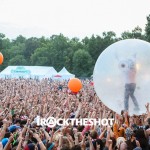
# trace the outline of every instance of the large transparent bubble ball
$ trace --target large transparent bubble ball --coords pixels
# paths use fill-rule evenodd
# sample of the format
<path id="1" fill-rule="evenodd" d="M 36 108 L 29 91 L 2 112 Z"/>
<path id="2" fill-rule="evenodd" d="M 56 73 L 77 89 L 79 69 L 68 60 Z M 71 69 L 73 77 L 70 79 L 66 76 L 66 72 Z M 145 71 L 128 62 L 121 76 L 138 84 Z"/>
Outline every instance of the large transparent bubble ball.
<path id="1" fill-rule="evenodd" d="M 141 40 L 135 39 L 126 39 L 128 40 L 123 40 L 115 43 L 111 45 L 102 52 L 97 61 L 94 70 L 93 77 L 94 83 L 94 87 L 98 96 L 103 103 L 108 107 L 114 111 L 120 114 L 122 110 L 127 110 L 130 115 L 146 113 L 145 103 L 150 102 L 150 43 Z"/>

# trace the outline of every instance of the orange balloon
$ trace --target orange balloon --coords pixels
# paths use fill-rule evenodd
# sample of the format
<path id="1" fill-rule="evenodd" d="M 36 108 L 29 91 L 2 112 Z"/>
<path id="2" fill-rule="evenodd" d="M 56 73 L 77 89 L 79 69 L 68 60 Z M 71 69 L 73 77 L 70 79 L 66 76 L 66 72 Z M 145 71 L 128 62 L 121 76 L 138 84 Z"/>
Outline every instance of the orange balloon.
<path id="1" fill-rule="evenodd" d="M 82 88 L 82 84 L 80 80 L 77 78 L 73 78 L 69 80 L 68 84 L 68 88 L 73 92 L 77 92 Z"/>
<path id="2" fill-rule="evenodd" d="M 0 51 L 0 66 L 2 64 L 4 59 L 2 53 Z"/>

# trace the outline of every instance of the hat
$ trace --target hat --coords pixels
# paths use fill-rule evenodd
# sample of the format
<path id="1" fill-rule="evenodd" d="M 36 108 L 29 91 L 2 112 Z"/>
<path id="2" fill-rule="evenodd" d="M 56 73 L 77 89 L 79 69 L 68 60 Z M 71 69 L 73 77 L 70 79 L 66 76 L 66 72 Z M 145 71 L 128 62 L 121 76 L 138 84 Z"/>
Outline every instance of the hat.
<path id="1" fill-rule="evenodd" d="M 127 140 L 129 140 L 133 134 L 133 132 L 131 128 L 127 128 L 125 132 Z"/>
<path id="2" fill-rule="evenodd" d="M 118 137 L 117 140 L 116 145 L 119 149 L 120 144 L 123 142 L 125 142 L 125 138 L 123 137 Z"/>
<path id="3" fill-rule="evenodd" d="M 16 125 L 10 125 L 12 126 L 8 127 L 9 132 L 13 132 L 17 129 L 21 129 L 21 127 Z"/>
<path id="4" fill-rule="evenodd" d="M 35 145 L 32 143 L 29 144 L 24 147 L 24 150 L 34 150 L 35 149 Z"/>
<path id="5" fill-rule="evenodd" d="M 3 138 L 1 142 L 2 142 L 3 148 L 4 148 L 7 143 L 9 139 L 7 138 Z"/>

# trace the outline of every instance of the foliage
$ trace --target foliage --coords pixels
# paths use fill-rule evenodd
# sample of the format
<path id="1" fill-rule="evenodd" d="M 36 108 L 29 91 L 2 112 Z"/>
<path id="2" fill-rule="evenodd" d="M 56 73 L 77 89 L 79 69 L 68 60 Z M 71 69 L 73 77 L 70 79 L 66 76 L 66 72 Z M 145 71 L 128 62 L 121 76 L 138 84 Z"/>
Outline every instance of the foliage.
<path id="1" fill-rule="evenodd" d="M 74 53 L 73 60 L 73 73 L 74 73 L 78 76 L 83 76 L 85 77 L 90 75 L 92 70 L 91 71 L 92 67 L 92 58 L 90 54 L 86 51 L 84 49 L 80 49 Z"/>
<path id="2" fill-rule="evenodd" d="M 147 17 L 147 23 L 145 28 L 145 32 L 146 40 L 150 42 L 150 15 L 148 16 Z"/>

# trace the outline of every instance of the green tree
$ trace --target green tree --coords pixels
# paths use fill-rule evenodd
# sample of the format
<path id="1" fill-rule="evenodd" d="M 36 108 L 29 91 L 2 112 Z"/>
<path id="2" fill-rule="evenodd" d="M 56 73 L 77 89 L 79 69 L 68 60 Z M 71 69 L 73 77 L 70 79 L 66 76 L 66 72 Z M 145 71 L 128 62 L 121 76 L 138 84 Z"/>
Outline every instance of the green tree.
<path id="1" fill-rule="evenodd" d="M 50 55 L 47 49 L 43 47 L 41 48 L 37 48 L 31 56 L 31 63 L 32 65 L 45 66 L 43 65 L 48 66 L 49 63 L 48 59 L 49 61 Z"/>
<path id="2" fill-rule="evenodd" d="M 51 59 L 50 57 L 51 61 L 51 65 L 55 67 L 58 72 L 60 70 L 64 67 L 65 63 L 65 58 L 64 60 L 66 53 L 66 51 L 69 47 L 69 39 L 65 37 L 61 34 L 59 35 L 53 35 L 50 39 L 50 43 L 48 47 L 48 51 L 50 52 Z"/>
<path id="3" fill-rule="evenodd" d="M 20 35 L 14 40 L 12 40 L 12 44 L 15 45 L 22 43 L 25 43 L 26 42 L 26 38 L 21 35 Z"/>
<path id="4" fill-rule="evenodd" d="M 40 43 L 38 38 L 33 37 L 28 39 L 25 41 L 25 46 L 24 53 L 23 53 L 25 58 L 27 59 L 29 65 L 30 63 L 30 58 L 32 54 L 33 54 L 36 49 L 40 47 Z"/>
<path id="5" fill-rule="evenodd" d="M 150 42 L 150 15 L 148 16 L 147 17 L 147 23 L 145 28 L 145 32 L 146 40 Z"/>
<path id="6" fill-rule="evenodd" d="M 133 38 L 139 39 L 143 39 L 144 38 L 142 34 L 142 28 L 141 28 L 138 26 L 136 27 L 132 30 Z"/>
<path id="7" fill-rule="evenodd" d="M 10 59 L 8 63 L 8 65 L 17 65 L 15 66 L 20 65 L 26 65 L 27 63 L 23 55 L 16 55 L 16 56 Z"/>
<path id="8" fill-rule="evenodd" d="M 84 49 L 80 49 L 74 53 L 73 60 L 73 73 L 79 77 L 81 76 L 86 77 L 90 76 L 92 73 L 92 69 L 91 71 L 92 65 L 92 58 L 90 54 L 86 51 Z"/>
<path id="9" fill-rule="evenodd" d="M 23 43 L 17 43 L 19 44 L 12 45 L 11 48 L 8 49 L 9 56 L 10 60 L 11 58 L 16 56 L 17 55 L 23 55 L 23 53 L 25 48 L 25 44 Z"/>
<path id="10" fill-rule="evenodd" d="M 9 54 L 8 50 L 11 46 L 10 40 L 7 38 L 6 38 L 4 34 L 0 33 L 0 52 L 3 54 L 4 60 L 2 65 L 0 65 L 0 71 L 7 67 L 8 65 L 9 58 Z"/>
<path id="11" fill-rule="evenodd" d="M 145 37 L 142 33 L 142 29 L 138 26 L 136 27 L 131 31 L 133 32 L 126 31 L 121 34 L 122 39 L 143 39 L 144 41 Z"/>
<path id="12" fill-rule="evenodd" d="M 64 56 L 64 65 L 67 69 L 68 71 L 72 72 L 73 70 L 73 57 L 75 52 L 79 49 L 83 49 L 83 45 L 79 40 L 78 38 L 72 38 L 72 39 L 68 41 L 68 48 L 65 49 Z"/>
<path id="13" fill-rule="evenodd" d="M 0 49 L 3 49 L 3 40 L 5 37 L 5 35 L 1 33 L 0 34 Z"/>
<path id="14" fill-rule="evenodd" d="M 128 39 L 133 38 L 133 37 L 132 33 L 128 31 L 124 31 L 121 35 L 122 39 Z"/>
<path id="15" fill-rule="evenodd" d="M 116 41 L 117 41 L 116 34 L 114 32 L 111 31 L 107 32 L 103 32 L 103 36 L 101 37 L 97 35 L 96 38 L 93 34 L 91 38 L 87 38 L 87 37 L 82 40 L 84 47 L 85 50 L 88 51 L 92 58 L 93 59 L 92 64 L 92 68 L 94 68 L 96 62 L 99 56 L 103 51 L 104 50 L 110 45 Z"/>

